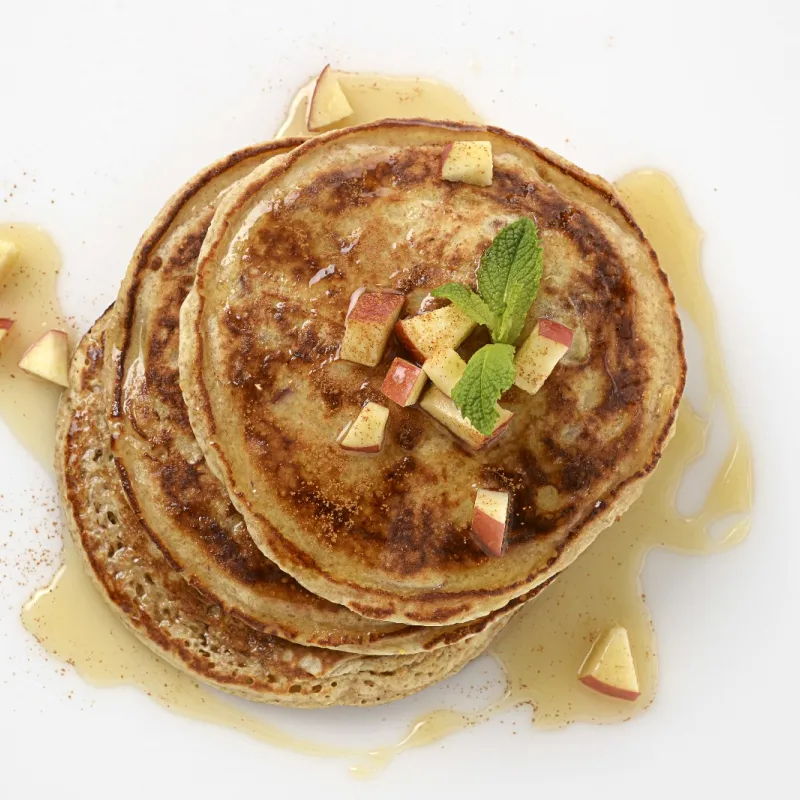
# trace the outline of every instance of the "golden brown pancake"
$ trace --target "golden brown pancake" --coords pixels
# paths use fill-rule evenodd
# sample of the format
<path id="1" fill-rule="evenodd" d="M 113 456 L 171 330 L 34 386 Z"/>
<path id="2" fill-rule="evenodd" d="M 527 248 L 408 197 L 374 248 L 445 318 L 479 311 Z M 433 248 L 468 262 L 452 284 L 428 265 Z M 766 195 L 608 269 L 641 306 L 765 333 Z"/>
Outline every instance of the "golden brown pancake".
<path id="1" fill-rule="evenodd" d="M 174 567 L 196 588 L 226 611 L 235 614 L 258 630 L 300 643 L 374 654 L 419 652 L 451 644 L 485 630 L 498 616 L 511 611 L 521 600 L 475 622 L 436 629 L 371 620 L 310 593 L 261 553 L 248 535 L 244 522 L 223 486 L 209 470 L 189 424 L 178 376 L 178 332 L 180 307 L 193 282 L 198 252 L 221 195 L 259 165 L 281 157 L 302 142 L 295 139 L 259 145 L 242 150 L 212 165 L 187 183 L 166 205 L 137 248 L 104 335 L 114 354 L 112 405 L 113 453 L 126 495 L 145 529 Z"/>
<path id="2" fill-rule="evenodd" d="M 327 134 L 298 147 L 280 163 L 258 168 L 222 201 L 202 247 L 195 284 L 181 317 L 181 383 L 193 428 L 211 468 L 223 480 L 255 543 L 267 556 L 313 592 L 371 618 L 425 625 L 465 622 L 498 609 L 563 569 L 638 496 L 670 435 L 686 377 L 682 335 L 672 293 L 650 245 L 610 185 L 532 143 L 496 128 L 418 121 L 388 121 Z M 385 401 L 378 390 L 397 346 L 389 347 L 380 366 L 370 368 L 336 359 L 351 294 L 361 286 L 386 286 L 408 295 L 406 313 L 413 313 L 430 290 L 450 280 L 472 283 L 479 258 L 500 228 L 523 215 L 537 221 L 544 249 L 544 278 L 525 331 L 542 315 L 553 317 L 576 331 L 571 350 L 535 397 L 513 387 L 500 402 L 516 415 L 504 436 L 484 453 L 467 453 L 418 408 L 402 408 Z M 487 558 L 469 538 L 475 487 L 511 491 L 514 511 L 506 556 Z M 453 140 L 490 140 L 494 153 L 494 180 L 489 188 L 440 180 L 442 149 Z M 390 406 L 386 446 L 373 458 L 346 453 L 337 445 L 337 436 L 369 399 Z M 479 331 L 464 347 L 466 355 L 485 340 Z"/>
<path id="3" fill-rule="evenodd" d="M 221 689 L 254 700 L 298 707 L 317 707 L 335 704 L 370 705 L 395 700 L 449 676 L 479 654 L 506 623 L 507 615 L 473 637 L 433 652 L 394 656 L 362 656 L 295 644 L 256 631 L 192 588 L 170 565 L 148 536 L 127 503 L 111 453 L 104 374 L 105 345 L 102 319 L 83 339 L 72 362 L 69 389 L 64 393 L 59 410 L 57 466 L 61 496 L 71 535 L 95 584 L 114 612 L 150 648 L 178 668 Z"/>

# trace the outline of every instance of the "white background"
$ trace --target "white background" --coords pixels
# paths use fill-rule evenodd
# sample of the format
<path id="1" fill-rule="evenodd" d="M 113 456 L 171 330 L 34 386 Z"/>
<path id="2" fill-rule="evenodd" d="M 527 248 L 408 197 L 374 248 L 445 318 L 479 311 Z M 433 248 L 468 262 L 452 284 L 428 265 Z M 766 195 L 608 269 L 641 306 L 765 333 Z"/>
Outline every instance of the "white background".
<path id="1" fill-rule="evenodd" d="M 599 2 L 364 2 L 166 2 L 47 2 L 0 0 L 0 221 L 35 221 L 53 233 L 66 257 L 61 297 L 82 330 L 111 302 L 135 243 L 169 194 L 196 170 L 223 154 L 273 133 L 295 89 L 330 60 L 338 68 L 436 76 L 460 88 L 486 118 L 554 149 L 611 179 L 640 166 L 662 167 L 676 178 L 707 235 L 704 251 L 707 277 L 719 307 L 721 329 L 731 377 L 756 452 L 756 516 L 751 538 L 736 551 L 703 560 L 653 553 L 643 579 L 659 636 L 661 681 L 656 705 L 631 724 L 609 727 L 576 726 L 557 733 L 533 732 L 522 713 L 460 734 L 439 745 L 404 755 L 372 783 L 354 782 L 341 762 L 314 760 L 270 748 L 235 733 L 178 718 L 129 689 L 95 690 L 45 656 L 20 627 L 18 607 L 49 572 L 30 555 L 58 545 L 32 530 L 44 513 L 29 499 L 50 481 L 0 425 L 0 546 L 5 564 L 0 585 L 0 798 L 163 796 L 170 792 L 193 797 L 325 793 L 329 797 L 482 796 L 509 788 L 528 797 L 737 797 L 757 790 L 762 797 L 796 797 L 797 652 L 800 570 L 797 515 L 800 396 L 798 389 L 798 99 L 800 95 L 800 6 L 795 0 L 751 2 Z M 396 725 L 420 708 L 442 702 L 436 688 L 404 708 L 300 716 L 278 711 L 266 717 L 324 738 L 390 743 Z M 486 660 L 464 678 L 471 685 L 492 675 Z"/>

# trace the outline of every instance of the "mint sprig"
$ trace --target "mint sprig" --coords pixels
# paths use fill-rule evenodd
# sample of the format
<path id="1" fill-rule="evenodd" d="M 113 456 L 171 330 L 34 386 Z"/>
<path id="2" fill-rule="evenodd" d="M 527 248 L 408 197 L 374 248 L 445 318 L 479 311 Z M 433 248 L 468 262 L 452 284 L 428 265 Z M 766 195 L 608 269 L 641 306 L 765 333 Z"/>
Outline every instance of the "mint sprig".
<path id="1" fill-rule="evenodd" d="M 540 287 L 543 268 L 543 253 L 536 224 L 531 219 L 523 217 L 501 229 L 483 255 L 477 273 L 478 294 L 464 284 L 448 283 L 432 291 L 434 297 L 449 299 L 477 323 L 488 327 L 494 344 L 485 346 L 475 353 L 468 363 L 467 370 L 453 390 L 452 399 L 463 416 L 484 435 L 490 435 L 499 416 L 496 407 L 499 398 L 514 382 L 514 344 L 521 333 L 528 313 Z"/>
<path id="2" fill-rule="evenodd" d="M 510 388 L 515 379 L 514 358 L 515 348 L 507 344 L 496 343 L 486 345 L 478 350 L 471 358 L 462 377 L 452 390 L 452 400 L 463 416 L 483 434 L 488 435 L 493 431 L 499 417 L 497 402 L 503 392 Z"/>
<path id="3" fill-rule="evenodd" d="M 457 283 L 448 283 L 432 291 L 432 296 L 436 298 L 447 299 L 456 305 L 478 324 L 487 326 L 491 330 L 497 326 L 498 321 L 494 314 L 482 298 L 466 285 Z"/>

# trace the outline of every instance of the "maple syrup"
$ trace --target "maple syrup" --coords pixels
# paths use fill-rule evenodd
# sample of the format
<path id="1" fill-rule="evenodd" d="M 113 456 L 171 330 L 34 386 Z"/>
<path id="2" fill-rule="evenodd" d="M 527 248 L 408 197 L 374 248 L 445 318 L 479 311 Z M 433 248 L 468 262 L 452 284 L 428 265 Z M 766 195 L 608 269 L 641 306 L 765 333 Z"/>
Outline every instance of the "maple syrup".
<path id="1" fill-rule="evenodd" d="M 24 626 L 53 654 L 73 665 L 84 678 L 97 685 L 132 684 L 177 713 L 235 728 L 277 746 L 346 760 L 355 776 L 368 777 L 401 752 L 439 740 L 453 732 L 521 704 L 532 706 L 535 725 L 553 727 L 576 721 L 611 722 L 628 718 L 651 703 L 657 682 L 656 639 L 638 579 L 647 551 L 660 546 L 687 553 L 711 553 L 735 545 L 748 533 L 752 497 L 752 462 L 749 444 L 728 385 L 717 335 L 714 308 L 700 268 L 700 235 L 675 184 L 665 174 L 646 169 L 626 175 L 616 185 L 656 250 L 673 288 L 682 312 L 693 322 L 702 339 L 709 397 L 698 415 L 684 399 L 678 418 L 676 433 L 640 499 L 540 596 L 520 612 L 490 650 L 506 671 L 508 688 L 501 700 L 472 715 L 442 708 L 415 722 L 401 742 L 369 751 L 315 744 L 284 733 L 162 661 L 132 635 L 106 605 L 84 571 L 77 551 L 66 541 L 63 565 L 50 586 L 36 593 L 22 611 Z M 451 89 L 433 81 L 344 74 L 340 80 L 355 112 L 347 125 L 388 117 L 430 117 L 480 121 L 465 99 Z M 577 681 L 577 672 L 594 638 L 614 623 L 627 627 L 642 689 L 641 698 L 632 704 L 599 695 Z M 31 383 L 31 396 L 0 387 L 2 415 L 22 443 L 43 460 L 50 461 L 56 392 L 42 383 Z M 688 467 L 704 454 L 710 426 L 723 420 L 733 435 L 728 452 L 700 509 L 688 516 L 678 513 L 675 494 Z M 54 294 L 58 255 L 44 246 L 46 236 L 5 226 L 0 235 L 19 242 L 25 264 L 48 264 L 42 284 L 20 284 L 20 303 L 41 305 L 51 313 L 35 319 L 42 328 L 61 320 Z M 278 136 L 308 134 L 304 120 L 311 84 L 300 91 Z M 3 370 L 18 357 L 4 354 Z M 711 527 L 724 524 L 722 535 Z"/>
<path id="2" fill-rule="evenodd" d="M 14 325 L 0 347 L 0 417 L 23 446 L 50 472 L 53 467 L 55 417 L 61 388 L 24 373 L 17 365 L 25 350 L 49 329 L 69 330 L 58 301 L 56 286 L 61 266 L 60 252 L 49 235 L 36 226 L 23 224 L 0 224 L 0 239 L 15 242 L 21 254 L 0 291 L 0 318 L 14 319 Z"/>

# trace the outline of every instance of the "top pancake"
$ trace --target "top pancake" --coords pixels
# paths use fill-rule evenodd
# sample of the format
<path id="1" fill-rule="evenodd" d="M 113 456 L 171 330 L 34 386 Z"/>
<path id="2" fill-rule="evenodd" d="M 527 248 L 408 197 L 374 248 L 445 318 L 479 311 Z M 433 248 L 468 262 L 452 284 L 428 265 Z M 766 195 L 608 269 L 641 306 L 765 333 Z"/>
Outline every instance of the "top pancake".
<path id="1" fill-rule="evenodd" d="M 372 618 L 429 625 L 467 621 L 498 608 L 564 568 L 637 497 L 669 437 L 686 376 L 681 331 L 668 282 L 641 231 L 609 185 L 531 143 L 495 128 L 417 121 L 390 121 L 326 134 L 295 149 L 280 164 L 258 168 L 223 200 L 200 253 L 197 277 L 181 315 L 181 384 L 192 424 L 210 467 L 221 477 L 258 547 L 311 591 Z M 505 435 L 484 453 L 467 453 L 418 408 L 402 409 L 384 399 L 378 390 L 397 345 L 390 346 L 381 365 L 373 369 L 335 359 L 352 291 L 364 286 L 390 286 L 408 295 L 405 314 L 414 312 L 430 289 L 452 280 L 472 283 L 479 258 L 501 226 L 526 215 L 538 223 L 544 251 L 544 277 L 525 332 L 539 316 L 552 316 L 576 331 L 572 349 L 535 397 L 513 388 L 500 402 L 516 415 Z M 515 512 L 506 556 L 490 560 L 469 538 L 472 505 L 476 487 L 510 490 Z M 494 154 L 494 182 L 487 188 L 441 181 L 438 167 L 444 145 L 466 139 L 491 141 Z M 336 437 L 367 399 L 391 408 L 384 450 L 374 458 L 349 454 L 339 448 Z M 479 331 L 464 347 L 465 355 L 485 341 Z"/>
<path id="2" fill-rule="evenodd" d="M 176 569 L 209 599 L 258 630 L 298 643 L 367 654 L 410 653 L 436 649 L 476 636 L 523 599 L 472 623 L 434 628 L 371 620 L 310 593 L 262 554 L 249 537 L 243 519 L 232 505 L 225 489 L 207 467 L 191 429 L 178 381 L 178 326 L 180 306 L 193 283 L 198 252 L 220 198 L 236 182 L 258 166 L 287 153 L 303 140 L 290 139 L 249 147 L 220 160 L 194 177 L 169 200 L 137 247 L 104 334 L 114 361 L 110 376 L 112 448 L 115 463 L 127 499 L 143 527 Z"/>

